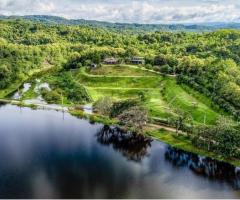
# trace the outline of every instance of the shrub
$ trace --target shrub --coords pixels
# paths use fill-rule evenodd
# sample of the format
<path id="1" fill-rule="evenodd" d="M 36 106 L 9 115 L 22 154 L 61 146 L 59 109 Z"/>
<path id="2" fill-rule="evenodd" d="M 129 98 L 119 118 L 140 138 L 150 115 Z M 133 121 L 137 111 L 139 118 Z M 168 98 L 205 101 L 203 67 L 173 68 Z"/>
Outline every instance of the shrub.
<path id="1" fill-rule="evenodd" d="M 172 72 L 172 68 L 167 64 L 160 67 L 160 72 L 166 74 L 168 74 Z"/>
<path id="2" fill-rule="evenodd" d="M 113 103 L 112 99 L 109 97 L 103 97 L 99 99 L 94 103 L 93 107 L 95 111 L 103 115 L 109 116 L 109 114 L 110 114 Z"/>
<path id="3" fill-rule="evenodd" d="M 74 84 L 72 88 L 67 90 L 67 95 L 68 99 L 74 102 L 86 102 L 90 101 L 90 97 L 88 95 L 86 90 L 82 85 L 78 84 Z"/>
<path id="4" fill-rule="evenodd" d="M 135 106 L 123 111 L 123 113 L 118 116 L 118 120 L 119 119 L 121 125 L 125 126 L 127 128 L 132 128 L 134 131 L 141 132 L 143 131 L 144 124 L 145 126 L 148 120 L 148 115 L 146 110 L 142 107 L 139 106 Z"/>
<path id="5" fill-rule="evenodd" d="M 42 88 L 40 92 L 41 92 L 41 94 L 44 100 L 46 100 L 47 103 L 55 103 L 57 104 L 61 102 L 61 95 L 56 91 L 50 91 L 45 88 Z"/>
<path id="6" fill-rule="evenodd" d="M 132 107 L 137 106 L 141 103 L 138 100 L 134 99 L 128 99 L 126 100 L 120 101 L 113 103 L 113 105 L 111 109 L 110 116 L 111 117 L 116 117 L 122 113 L 123 111 L 127 110 Z"/>

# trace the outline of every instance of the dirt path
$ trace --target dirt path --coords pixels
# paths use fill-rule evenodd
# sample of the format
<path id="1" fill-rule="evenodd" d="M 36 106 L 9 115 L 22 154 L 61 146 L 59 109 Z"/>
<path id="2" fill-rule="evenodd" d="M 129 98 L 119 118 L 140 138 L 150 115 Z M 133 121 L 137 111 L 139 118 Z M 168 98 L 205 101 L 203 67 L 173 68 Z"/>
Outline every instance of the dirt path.
<path id="1" fill-rule="evenodd" d="M 167 131 L 174 132 L 176 132 L 176 129 L 165 125 L 152 124 L 148 124 L 147 127 L 151 129 L 163 129 Z"/>

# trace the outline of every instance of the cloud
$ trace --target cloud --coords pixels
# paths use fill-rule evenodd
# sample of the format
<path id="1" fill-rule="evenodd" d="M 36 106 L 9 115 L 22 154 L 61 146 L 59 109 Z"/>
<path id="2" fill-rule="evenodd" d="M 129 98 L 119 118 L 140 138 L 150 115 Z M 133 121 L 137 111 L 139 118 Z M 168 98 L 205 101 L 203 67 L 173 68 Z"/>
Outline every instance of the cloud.
<path id="1" fill-rule="evenodd" d="M 86 1 L 78 0 L 0 0 L 0 14 L 11 15 L 28 15 L 33 14 L 56 15 L 71 18 L 81 18 L 86 19 L 119 22 L 153 23 L 186 23 L 209 22 L 234 22 L 240 20 L 240 3 L 236 0 L 230 0 L 226 1 L 222 0 L 142 0 L 99 0 L 84 0 Z"/>

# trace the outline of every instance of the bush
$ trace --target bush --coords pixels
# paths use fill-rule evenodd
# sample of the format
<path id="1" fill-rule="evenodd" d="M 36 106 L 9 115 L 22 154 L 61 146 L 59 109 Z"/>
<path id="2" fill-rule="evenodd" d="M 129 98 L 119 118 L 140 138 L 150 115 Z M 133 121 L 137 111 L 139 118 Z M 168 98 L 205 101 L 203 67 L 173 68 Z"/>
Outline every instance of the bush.
<path id="1" fill-rule="evenodd" d="M 160 67 L 160 72 L 163 73 L 167 74 L 172 73 L 172 68 L 167 64 Z"/>
<path id="2" fill-rule="evenodd" d="M 149 69 L 153 69 L 153 66 L 151 64 L 147 64 L 146 63 L 145 68 Z"/>
<path id="3" fill-rule="evenodd" d="M 118 116 L 118 118 L 120 122 L 120 124 L 126 127 L 127 128 L 131 128 L 135 131 L 138 132 L 142 132 L 143 130 L 144 124 L 145 126 L 148 120 L 148 115 L 146 110 L 142 107 L 138 106 L 133 106 L 135 107 L 132 107 L 127 110 L 123 111 L 123 113 Z"/>
<path id="4" fill-rule="evenodd" d="M 95 111 L 103 115 L 109 116 L 110 113 L 112 108 L 113 102 L 111 98 L 109 97 L 103 97 L 99 99 L 94 103 L 93 107 Z"/>
<path id="5" fill-rule="evenodd" d="M 90 98 L 87 93 L 85 89 L 82 85 L 75 83 L 77 84 L 74 84 L 72 88 L 67 90 L 67 95 L 68 99 L 74 102 L 86 102 L 90 101 Z"/>
<path id="6" fill-rule="evenodd" d="M 129 100 L 125 100 L 113 103 L 113 105 L 111 109 L 110 116 L 111 117 L 116 117 L 122 113 L 123 111 L 127 110 L 132 107 L 137 106 L 141 103 L 138 100 L 134 99 L 127 99 Z"/>
<path id="7" fill-rule="evenodd" d="M 61 95 L 56 91 L 50 91 L 45 88 L 42 88 L 41 91 L 40 90 L 42 96 L 44 100 L 46 100 L 47 103 L 52 103 L 50 104 L 54 103 L 59 104 L 61 101 Z"/>

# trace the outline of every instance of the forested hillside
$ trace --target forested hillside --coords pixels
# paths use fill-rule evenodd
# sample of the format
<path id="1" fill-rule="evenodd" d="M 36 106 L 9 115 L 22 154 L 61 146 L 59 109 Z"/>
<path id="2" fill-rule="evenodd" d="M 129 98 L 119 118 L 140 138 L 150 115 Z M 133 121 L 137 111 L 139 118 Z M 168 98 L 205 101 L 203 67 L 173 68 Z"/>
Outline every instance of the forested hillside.
<path id="1" fill-rule="evenodd" d="M 24 76 L 34 70 L 43 68 L 47 65 L 56 66 L 62 66 L 66 69 L 78 68 L 91 63 L 99 63 L 106 57 L 112 56 L 118 58 L 123 62 L 128 60 L 132 56 L 138 55 L 144 57 L 146 61 L 146 67 L 167 74 L 176 74 L 179 83 L 184 83 L 210 97 L 213 101 L 224 109 L 238 118 L 240 117 L 240 71 L 239 67 L 240 63 L 240 32 L 235 30 L 222 30 L 206 33 L 193 33 L 179 32 L 175 33 L 167 32 L 163 32 L 131 34 L 113 32 L 109 30 L 100 28 L 84 26 L 50 25 L 20 20 L 1 20 L 0 25 L 0 60 L 1 64 L 0 69 L 0 85 L 1 89 L 7 88 L 13 82 L 24 78 Z"/>

